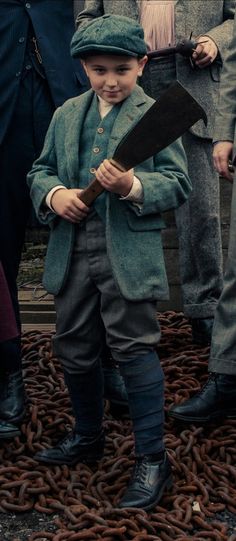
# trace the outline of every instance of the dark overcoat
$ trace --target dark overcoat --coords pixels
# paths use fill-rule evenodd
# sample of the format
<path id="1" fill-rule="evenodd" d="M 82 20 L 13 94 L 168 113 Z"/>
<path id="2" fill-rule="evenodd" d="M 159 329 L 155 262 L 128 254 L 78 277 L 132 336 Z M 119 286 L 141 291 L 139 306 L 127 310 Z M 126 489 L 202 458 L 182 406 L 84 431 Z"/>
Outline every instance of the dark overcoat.
<path id="1" fill-rule="evenodd" d="M 21 0 L 0 0 L 0 33 L 1 37 L 0 52 L 0 63 L 1 67 L 0 74 L 0 144 L 3 139 L 10 123 L 17 99 L 23 66 L 25 61 L 26 39 L 31 21 L 37 39 L 47 80 L 55 107 L 60 105 L 69 98 L 77 95 L 88 88 L 88 82 L 79 59 L 73 60 L 70 54 L 70 41 L 75 30 L 74 21 L 73 0 L 31 0 L 27 1 Z"/>

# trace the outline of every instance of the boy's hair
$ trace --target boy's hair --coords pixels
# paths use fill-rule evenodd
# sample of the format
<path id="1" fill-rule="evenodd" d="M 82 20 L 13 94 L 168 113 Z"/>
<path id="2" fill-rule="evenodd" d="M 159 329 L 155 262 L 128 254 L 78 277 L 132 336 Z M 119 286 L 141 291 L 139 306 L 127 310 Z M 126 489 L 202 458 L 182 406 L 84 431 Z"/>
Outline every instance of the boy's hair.
<path id="1" fill-rule="evenodd" d="M 124 16 L 114 15 L 104 15 L 93 20 L 84 27 L 76 31 L 72 39 L 71 46 L 71 56 L 76 57 L 85 58 L 92 55 L 105 54 L 128 56 L 139 58 L 143 57 L 147 52 L 147 47 L 144 38 L 144 33 L 142 27 L 134 20 Z"/>

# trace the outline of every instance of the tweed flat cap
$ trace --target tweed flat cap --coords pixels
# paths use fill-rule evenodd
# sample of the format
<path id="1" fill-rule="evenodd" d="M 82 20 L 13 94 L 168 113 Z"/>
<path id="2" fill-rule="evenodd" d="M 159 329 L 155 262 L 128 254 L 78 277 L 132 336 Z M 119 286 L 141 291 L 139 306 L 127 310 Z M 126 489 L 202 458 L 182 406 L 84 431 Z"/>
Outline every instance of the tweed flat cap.
<path id="1" fill-rule="evenodd" d="M 145 55 L 147 51 L 147 47 L 144 40 L 144 33 L 142 27 L 132 19 L 124 16 L 106 14 L 91 21 L 87 25 L 76 31 L 72 39 L 71 46 L 71 55 L 74 57 L 83 57 L 91 52 L 96 54 L 101 53 L 107 54 L 126 55 L 136 57 Z"/>

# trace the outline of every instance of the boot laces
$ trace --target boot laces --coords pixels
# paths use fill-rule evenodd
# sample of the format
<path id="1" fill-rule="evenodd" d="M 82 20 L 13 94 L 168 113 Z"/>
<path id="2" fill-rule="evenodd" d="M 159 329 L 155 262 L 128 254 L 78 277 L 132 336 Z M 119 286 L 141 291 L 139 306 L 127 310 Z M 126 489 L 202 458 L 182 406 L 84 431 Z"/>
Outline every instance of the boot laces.
<path id="1" fill-rule="evenodd" d="M 207 389 L 210 384 L 211 386 L 212 381 L 216 382 L 218 374 L 213 372 L 211 373 L 210 373 L 208 378 L 206 382 L 205 382 L 201 388 L 196 394 L 195 396 L 199 396 L 200 395 Z"/>
<path id="2" fill-rule="evenodd" d="M 147 462 L 145 461 L 145 457 L 141 457 L 137 459 L 136 460 L 134 467 L 132 479 L 134 481 L 139 481 L 139 483 L 141 483 L 145 482 L 146 478 L 147 470 Z"/>

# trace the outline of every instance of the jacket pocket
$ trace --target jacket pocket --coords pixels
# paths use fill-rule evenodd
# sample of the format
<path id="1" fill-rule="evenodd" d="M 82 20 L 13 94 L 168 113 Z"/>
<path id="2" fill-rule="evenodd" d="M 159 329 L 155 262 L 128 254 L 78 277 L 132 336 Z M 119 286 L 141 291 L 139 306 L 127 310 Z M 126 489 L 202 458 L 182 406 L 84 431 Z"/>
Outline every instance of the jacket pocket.
<path id="1" fill-rule="evenodd" d="M 143 231 L 158 230 L 166 228 L 166 225 L 163 219 L 160 215 L 146 215 L 142 216 L 142 215 L 138 216 L 134 213 L 128 212 L 126 212 L 126 215 L 129 228 L 134 231 Z"/>

